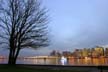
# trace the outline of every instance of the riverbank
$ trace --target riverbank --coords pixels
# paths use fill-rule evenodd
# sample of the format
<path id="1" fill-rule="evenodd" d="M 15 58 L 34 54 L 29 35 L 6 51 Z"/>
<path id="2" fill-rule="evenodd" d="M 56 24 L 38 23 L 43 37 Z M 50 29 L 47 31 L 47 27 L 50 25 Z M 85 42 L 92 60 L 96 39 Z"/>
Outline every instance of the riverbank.
<path id="1" fill-rule="evenodd" d="M 0 72 L 87 72 L 89 71 L 84 71 L 74 70 L 70 70 L 64 69 L 66 70 L 61 69 L 63 70 L 57 69 L 56 70 L 54 66 L 54 68 L 49 68 L 49 66 L 44 67 L 46 66 L 43 65 L 39 66 L 40 65 L 13 65 L 15 66 L 9 65 L 0 65 Z M 51 67 L 52 67 L 52 66 L 51 65 Z"/>
<path id="2" fill-rule="evenodd" d="M 70 66 L 56 65 L 32 65 L 28 64 L 30 65 L 19 64 L 12 66 L 5 64 L 1 64 L 0 67 L 0 72 L 101 72 L 102 69 L 102 72 L 108 72 L 108 66 Z"/>

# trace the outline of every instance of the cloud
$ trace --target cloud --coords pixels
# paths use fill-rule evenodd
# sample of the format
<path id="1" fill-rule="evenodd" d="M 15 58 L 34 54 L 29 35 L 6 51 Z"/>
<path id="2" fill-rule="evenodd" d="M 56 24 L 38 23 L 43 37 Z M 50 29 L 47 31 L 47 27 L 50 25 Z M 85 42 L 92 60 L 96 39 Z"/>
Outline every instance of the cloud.
<path id="1" fill-rule="evenodd" d="M 72 51 L 76 48 L 90 48 L 99 45 L 100 46 L 108 45 L 108 4 L 108 0 L 75 0 L 71 0 L 67 1 L 63 0 L 45 0 L 45 3 L 44 3 L 50 11 L 50 12 L 52 19 L 51 24 L 50 22 L 49 28 L 51 29 L 50 33 L 51 35 L 50 39 L 51 41 L 51 45 L 47 48 L 43 48 L 39 50 L 33 51 L 35 50 L 23 50 L 22 52 L 22 56 L 23 54 L 34 55 L 45 55 L 50 53 L 50 51 L 55 50 L 63 51 L 66 50 Z"/>

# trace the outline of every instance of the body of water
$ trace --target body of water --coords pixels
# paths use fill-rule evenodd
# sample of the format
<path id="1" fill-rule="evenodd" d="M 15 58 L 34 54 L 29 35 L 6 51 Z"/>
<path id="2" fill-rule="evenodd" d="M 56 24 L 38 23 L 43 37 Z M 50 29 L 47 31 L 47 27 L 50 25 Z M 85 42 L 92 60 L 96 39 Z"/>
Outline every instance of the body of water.
<path id="1" fill-rule="evenodd" d="M 67 60 L 65 64 L 66 65 L 108 65 L 108 58 L 81 58 L 83 59 L 75 58 L 67 58 Z M 41 64 L 54 65 L 61 65 L 62 63 L 61 62 L 61 58 L 27 58 L 25 59 L 17 59 L 17 64 Z M 8 60 L 9 59 L 0 59 L 0 64 L 7 64 Z"/>

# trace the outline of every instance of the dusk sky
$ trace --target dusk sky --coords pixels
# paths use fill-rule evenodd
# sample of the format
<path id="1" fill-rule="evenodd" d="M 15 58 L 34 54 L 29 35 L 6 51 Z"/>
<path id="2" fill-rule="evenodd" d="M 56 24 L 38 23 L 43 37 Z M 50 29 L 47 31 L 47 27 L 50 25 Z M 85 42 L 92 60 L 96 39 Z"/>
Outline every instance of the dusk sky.
<path id="1" fill-rule="evenodd" d="M 97 45 L 102 46 L 107 46 L 108 44 L 108 0 L 43 0 L 43 5 L 49 10 L 48 14 L 50 15 L 49 17 L 50 21 L 49 26 L 50 38 L 51 42 L 50 46 L 46 48 L 42 48 L 38 50 L 25 49 L 21 51 L 21 55 L 46 55 L 53 50 L 66 51 L 74 51 L 75 48 L 91 48 L 97 46 Z M 4 54 L 6 55 L 8 53 L 6 49 L 2 49 L 1 51 L 0 49 L 0 54 Z"/>

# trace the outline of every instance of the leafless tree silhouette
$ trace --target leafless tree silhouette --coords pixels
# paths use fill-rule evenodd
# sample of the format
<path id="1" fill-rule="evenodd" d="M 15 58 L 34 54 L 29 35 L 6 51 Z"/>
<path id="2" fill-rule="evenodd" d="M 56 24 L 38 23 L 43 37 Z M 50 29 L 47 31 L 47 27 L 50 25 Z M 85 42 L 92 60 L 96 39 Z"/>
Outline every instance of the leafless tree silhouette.
<path id="1" fill-rule="evenodd" d="M 16 64 L 16 60 L 19 54 L 19 53 L 22 48 L 34 48 L 36 49 L 42 47 L 48 46 L 49 42 L 48 37 L 48 30 L 47 26 L 48 22 L 48 15 L 46 14 L 47 12 L 46 8 L 43 8 L 40 1 L 38 0 L 2 0 L 0 6 L 0 42 L 1 46 L 9 49 L 9 57 L 8 64 Z"/>

